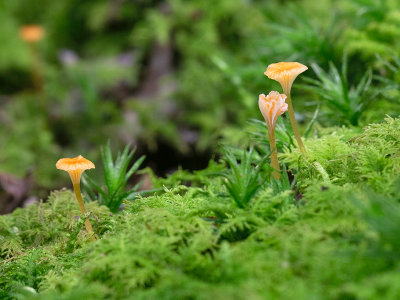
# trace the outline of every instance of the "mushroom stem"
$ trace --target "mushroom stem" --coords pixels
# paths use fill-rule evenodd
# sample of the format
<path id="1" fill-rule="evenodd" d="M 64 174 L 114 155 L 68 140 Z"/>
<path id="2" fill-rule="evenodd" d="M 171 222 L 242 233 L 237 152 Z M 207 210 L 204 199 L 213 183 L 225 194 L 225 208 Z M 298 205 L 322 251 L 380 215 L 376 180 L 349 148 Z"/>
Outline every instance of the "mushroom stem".
<path id="1" fill-rule="evenodd" d="M 31 60 L 31 72 L 32 80 L 35 90 L 39 92 L 42 90 L 43 84 L 42 77 L 40 71 L 39 72 L 40 66 L 40 62 L 39 55 L 37 50 L 37 46 L 35 42 L 29 42 L 28 45 L 29 45 Z"/>
<path id="2" fill-rule="evenodd" d="M 80 185 L 78 182 L 77 184 L 73 184 L 74 191 L 80 208 L 82 214 L 85 214 L 86 212 L 83 199 L 80 190 Z M 90 240 L 93 241 L 95 240 L 95 236 L 89 219 L 88 218 L 85 222 L 86 229 L 89 234 L 91 235 Z"/>
<path id="3" fill-rule="evenodd" d="M 287 92 L 287 97 L 286 101 L 288 105 L 288 110 L 289 116 L 293 131 L 299 147 L 302 153 L 305 154 L 306 152 L 305 148 L 303 144 L 302 140 L 298 127 L 295 117 L 293 106 L 292 104 L 290 92 L 288 94 Z"/>
<path id="4" fill-rule="evenodd" d="M 277 151 L 275 133 L 275 127 L 273 127 L 268 129 L 269 138 L 271 154 L 271 161 L 270 165 L 274 168 L 273 175 L 274 179 L 279 180 L 280 178 L 280 169 L 278 161 Z"/>

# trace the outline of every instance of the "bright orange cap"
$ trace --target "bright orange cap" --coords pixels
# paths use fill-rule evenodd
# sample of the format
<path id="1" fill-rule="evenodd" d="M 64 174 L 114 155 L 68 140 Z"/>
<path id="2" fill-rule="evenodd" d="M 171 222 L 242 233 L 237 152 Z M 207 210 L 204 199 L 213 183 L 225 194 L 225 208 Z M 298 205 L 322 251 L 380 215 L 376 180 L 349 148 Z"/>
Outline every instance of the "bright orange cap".
<path id="1" fill-rule="evenodd" d="M 67 171 L 69 174 L 74 185 L 79 184 L 81 176 L 82 173 L 86 170 L 95 168 L 95 165 L 90 161 L 84 158 L 83 156 L 79 155 L 78 157 L 72 158 L 63 158 L 58 160 L 56 164 L 56 168 L 62 170 Z"/>
<path id="2" fill-rule="evenodd" d="M 308 67 L 300 63 L 296 62 L 280 62 L 278 63 L 270 64 L 264 74 L 269 78 L 277 81 L 281 84 L 284 94 L 290 95 L 291 88 L 294 81 L 298 75 L 302 73 L 308 69 Z"/>
<path id="3" fill-rule="evenodd" d="M 262 114 L 267 124 L 269 130 L 271 130 L 275 125 L 277 118 L 281 115 L 286 111 L 288 107 L 287 103 L 285 103 L 286 95 L 279 93 L 275 91 L 271 91 L 267 96 L 263 94 L 259 94 L 259 107 Z"/>
<path id="4" fill-rule="evenodd" d="M 27 25 L 20 28 L 20 36 L 24 41 L 29 42 L 37 42 L 42 39 L 44 35 L 44 31 L 43 27 L 36 25 Z"/>

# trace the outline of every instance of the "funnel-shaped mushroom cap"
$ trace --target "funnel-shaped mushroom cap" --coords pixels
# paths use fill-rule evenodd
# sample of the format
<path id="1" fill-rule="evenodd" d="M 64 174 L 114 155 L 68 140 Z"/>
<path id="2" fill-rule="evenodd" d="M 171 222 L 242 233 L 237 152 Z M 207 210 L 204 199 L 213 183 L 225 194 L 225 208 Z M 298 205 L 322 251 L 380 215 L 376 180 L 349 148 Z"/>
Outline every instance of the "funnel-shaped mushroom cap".
<path id="1" fill-rule="evenodd" d="M 37 42 L 42 39 L 44 35 L 44 31 L 43 27 L 36 25 L 27 25 L 20 28 L 20 35 L 23 40 L 27 42 Z"/>
<path id="2" fill-rule="evenodd" d="M 287 103 L 285 103 L 286 95 L 279 93 L 275 91 L 271 91 L 267 96 L 263 94 L 259 94 L 259 107 L 262 114 L 267 124 L 269 130 L 271 130 L 275 125 L 277 118 L 281 115 L 286 111 L 288 107 Z"/>
<path id="3" fill-rule="evenodd" d="M 58 160 L 56 164 L 56 168 L 62 170 L 67 171 L 69 174 L 74 185 L 75 184 L 79 184 L 81 175 L 85 170 L 95 168 L 95 165 L 90 161 L 84 158 L 83 156 L 79 155 L 78 157 L 72 158 L 63 158 Z"/>
<path id="4" fill-rule="evenodd" d="M 281 85 L 283 89 L 284 94 L 289 95 L 293 83 L 297 76 L 302 73 L 308 69 L 308 67 L 300 63 L 296 62 L 280 62 L 269 65 L 267 69 L 264 74 L 269 78 L 278 81 Z"/>

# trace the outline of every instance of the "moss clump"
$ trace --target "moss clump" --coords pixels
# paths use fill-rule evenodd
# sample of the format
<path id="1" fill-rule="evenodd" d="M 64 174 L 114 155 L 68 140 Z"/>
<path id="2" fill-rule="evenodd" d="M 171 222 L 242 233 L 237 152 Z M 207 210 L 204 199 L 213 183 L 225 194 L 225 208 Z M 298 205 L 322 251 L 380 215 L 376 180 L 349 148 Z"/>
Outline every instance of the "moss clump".
<path id="1" fill-rule="evenodd" d="M 77 203 L 74 194 L 67 190 L 52 192 L 47 201 L 31 205 L 24 209 L 18 208 L 10 215 L 0 217 L 0 232 L 1 236 L 0 245 L 0 257 L 6 259 L 17 256 L 28 249 L 38 247 L 59 247 L 61 252 L 68 244 L 73 237 L 76 241 L 77 248 L 86 238 L 84 232 L 79 230 L 76 237 L 71 236 L 77 226 L 82 226 L 81 214 Z M 88 203 L 88 208 L 92 213 L 90 217 L 93 221 L 97 233 L 101 234 L 109 229 L 109 224 L 110 212 L 104 207 L 100 207 L 94 202 Z"/>
<path id="2" fill-rule="evenodd" d="M 297 170 L 298 180 L 308 186 L 315 181 L 331 182 L 340 185 L 348 183 L 367 184 L 377 191 L 383 192 L 387 192 L 400 170 L 400 119 L 395 119 L 387 117 L 383 123 L 370 125 L 360 134 L 354 134 L 350 139 L 349 134 L 350 130 L 337 132 L 337 130 L 320 138 L 310 139 L 306 141 L 307 151 L 307 156 L 302 156 L 298 150 L 287 148 L 283 156 L 284 161 L 289 164 L 289 169 Z"/>
<path id="3" fill-rule="evenodd" d="M 398 237 L 400 233 L 400 191 L 396 173 L 398 166 L 399 120 L 387 118 L 384 123 L 367 127 L 363 133 L 329 134 L 306 142 L 308 153 L 305 160 L 296 151 L 282 155 L 293 170 L 297 170 L 301 197 L 296 201 L 291 189 L 275 190 L 267 183 L 261 186 L 246 208 L 237 208 L 223 184 L 224 178 L 216 171 L 225 168 L 220 164 L 210 164 L 210 168 L 187 177 L 194 183 L 192 187 L 180 185 L 185 179 L 185 171 L 159 181 L 157 187 L 167 183 L 174 186 L 147 198 L 140 197 L 131 202 L 125 202 L 125 210 L 112 216 L 107 208 L 88 202 L 88 211 L 92 212 L 93 229 L 101 237 L 93 243 L 87 242 L 82 220 L 77 218 L 79 211 L 71 191 L 54 192 L 46 202 L 20 209 L 9 215 L 0 217 L 0 299 L 83 299 L 311 299 L 377 299 L 398 299 L 400 295 L 398 284 L 400 273 Z"/>

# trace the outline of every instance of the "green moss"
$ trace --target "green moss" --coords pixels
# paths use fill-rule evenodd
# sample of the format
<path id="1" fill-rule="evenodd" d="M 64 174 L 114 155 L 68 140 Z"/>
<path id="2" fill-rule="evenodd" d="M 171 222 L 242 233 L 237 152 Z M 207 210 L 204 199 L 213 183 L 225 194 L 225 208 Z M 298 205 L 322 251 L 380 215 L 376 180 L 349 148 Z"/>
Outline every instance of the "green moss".
<path id="1" fill-rule="evenodd" d="M 348 132 L 334 131 L 320 138 L 309 139 L 305 141 L 307 149 L 307 155 L 303 155 L 296 149 L 286 149 L 282 157 L 285 162 L 289 164 L 289 168 L 298 172 L 298 180 L 306 185 L 308 185 L 315 181 L 331 182 L 336 184 L 355 183 L 366 183 L 371 186 L 377 191 L 386 192 L 388 188 L 396 177 L 399 172 L 400 164 L 399 156 L 400 136 L 400 119 L 395 119 L 387 117 L 383 123 L 370 125 L 366 127 L 363 133 L 354 135 L 350 138 Z"/>
<path id="2" fill-rule="evenodd" d="M 50 247 L 57 246 L 63 247 L 67 244 L 71 237 L 71 233 L 77 225 L 82 226 L 81 222 L 77 222 L 81 215 L 77 201 L 73 193 L 66 190 L 60 190 L 52 193 L 49 197 L 47 202 L 43 202 L 31 205 L 24 209 L 18 208 L 10 216 L 0 216 L 0 233 L 2 238 L 0 241 L 0 253 L 3 258 L 8 258 L 20 252 L 24 249 L 42 246 Z M 110 218 L 108 209 L 104 207 L 100 207 L 94 202 L 90 202 L 87 208 L 91 213 L 91 221 L 97 233 L 101 234 L 105 232 L 109 229 L 110 223 L 106 218 Z M 82 230 L 77 240 L 77 244 L 84 243 L 86 236 Z"/>
<path id="3" fill-rule="evenodd" d="M 398 167 L 399 119 L 388 118 L 381 124 L 370 125 L 362 132 L 332 130 L 322 137 L 306 140 L 308 153 L 305 158 L 296 150 L 286 151 L 282 156 L 293 171 L 298 173 L 300 194 L 295 197 L 292 190 L 276 191 L 267 183 L 262 185 L 247 207 L 242 209 L 235 205 L 223 183 L 224 179 L 218 171 L 225 168 L 223 164 L 211 163 L 208 169 L 192 174 L 182 171 L 166 179 L 159 179 L 157 186 L 164 186 L 164 190 L 149 197 L 139 197 L 131 202 L 125 202 L 125 209 L 117 214 L 111 215 L 106 207 L 88 202 L 88 209 L 94 217 L 91 221 L 99 239 L 93 243 L 89 242 L 84 230 L 76 201 L 70 191 L 55 191 L 47 201 L 17 210 L 12 214 L 0 217 L 0 281 L 1 299 L 42 299 L 159 299 L 374 299 L 379 296 L 389 300 L 399 298 L 398 237 L 400 233 L 400 196 L 396 173 Z M 192 183 L 192 187 L 181 185 L 186 179 Z"/>

